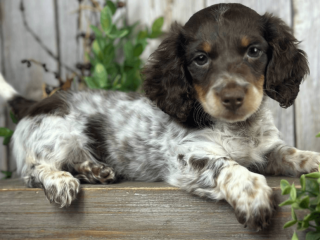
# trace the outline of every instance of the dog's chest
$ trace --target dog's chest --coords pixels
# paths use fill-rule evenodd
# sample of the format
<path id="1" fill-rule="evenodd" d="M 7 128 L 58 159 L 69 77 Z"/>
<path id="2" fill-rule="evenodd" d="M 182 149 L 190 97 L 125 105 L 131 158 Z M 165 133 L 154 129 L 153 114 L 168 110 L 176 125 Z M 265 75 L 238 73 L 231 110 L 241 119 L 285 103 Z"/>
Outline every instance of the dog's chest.
<path id="1" fill-rule="evenodd" d="M 263 164 L 266 160 L 265 156 L 274 146 L 277 142 L 278 137 L 279 133 L 272 123 L 268 121 L 262 122 L 258 121 L 250 124 L 224 125 L 219 125 L 214 129 L 215 141 L 219 143 L 219 144 L 230 158 L 236 161 L 240 164 L 247 167 L 253 164 Z"/>

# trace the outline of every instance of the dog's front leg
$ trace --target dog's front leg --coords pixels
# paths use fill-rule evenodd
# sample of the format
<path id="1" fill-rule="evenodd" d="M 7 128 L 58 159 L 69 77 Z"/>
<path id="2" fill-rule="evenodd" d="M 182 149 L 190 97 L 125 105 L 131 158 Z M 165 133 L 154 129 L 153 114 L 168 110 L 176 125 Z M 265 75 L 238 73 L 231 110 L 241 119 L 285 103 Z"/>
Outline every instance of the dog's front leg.
<path id="1" fill-rule="evenodd" d="M 304 151 L 285 145 L 278 145 L 267 155 L 268 163 L 265 169 L 265 173 L 269 174 L 278 175 L 295 176 L 299 176 L 304 173 L 314 172 L 317 171 L 320 163 L 320 154 L 316 152 L 308 151 Z"/>
<path id="2" fill-rule="evenodd" d="M 186 159 L 182 160 L 180 155 L 179 161 L 185 163 L 181 168 L 181 173 L 177 173 L 171 176 L 171 184 L 178 186 L 196 195 L 216 200 L 226 200 L 235 210 L 236 217 L 240 223 L 254 229 L 259 230 L 267 226 L 273 212 L 274 206 L 272 190 L 268 185 L 264 176 L 251 172 L 246 168 L 240 165 L 234 161 L 223 157 L 210 156 L 204 157 L 196 157 L 194 155 Z"/>

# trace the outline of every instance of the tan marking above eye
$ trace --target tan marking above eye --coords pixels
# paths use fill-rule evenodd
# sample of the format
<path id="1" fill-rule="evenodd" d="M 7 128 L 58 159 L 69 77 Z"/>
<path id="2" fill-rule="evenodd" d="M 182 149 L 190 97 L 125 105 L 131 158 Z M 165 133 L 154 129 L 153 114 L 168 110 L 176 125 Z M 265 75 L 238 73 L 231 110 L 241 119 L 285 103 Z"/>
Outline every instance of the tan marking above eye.
<path id="1" fill-rule="evenodd" d="M 211 47 L 209 43 L 208 42 L 204 42 L 202 45 L 203 50 L 208 53 L 211 51 Z"/>
<path id="2" fill-rule="evenodd" d="M 248 47 L 250 42 L 248 37 L 247 36 L 243 36 L 245 37 L 242 37 L 241 42 L 241 46 L 246 47 Z"/>

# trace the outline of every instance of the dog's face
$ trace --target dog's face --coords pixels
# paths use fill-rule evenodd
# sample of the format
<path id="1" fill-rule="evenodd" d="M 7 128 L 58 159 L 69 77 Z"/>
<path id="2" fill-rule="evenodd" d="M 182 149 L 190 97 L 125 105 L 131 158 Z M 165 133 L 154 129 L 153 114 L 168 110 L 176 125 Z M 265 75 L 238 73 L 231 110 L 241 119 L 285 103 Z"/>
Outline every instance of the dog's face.
<path id="1" fill-rule="evenodd" d="M 291 106 L 299 90 L 299 85 L 304 77 L 308 72 L 308 67 L 304 52 L 297 48 L 297 41 L 292 35 L 289 28 L 279 19 L 268 14 L 261 16 L 254 11 L 240 4 L 218 4 L 202 10 L 193 15 L 183 28 L 175 25 L 169 37 L 163 41 L 144 71 L 146 77 L 144 86 L 147 96 L 156 102 L 162 110 L 175 117 L 182 122 L 190 120 L 197 102 L 200 103 L 202 109 L 213 118 L 231 122 L 244 121 L 258 110 L 265 94 L 276 100 L 284 107 Z"/>
<path id="2" fill-rule="evenodd" d="M 196 98 L 201 104 L 205 112 L 216 118 L 225 120 L 229 122 L 243 121 L 255 112 L 260 106 L 264 93 L 263 89 L 265 78 L 265 71 L 268 61 L 267 53 L 268 47 L 268 42 L 264 39 L 259 18 L 260 16 L 252 10 L 248 9 L 248 13 L 244 14 L 237 8 L 229 8 L 226 6 L 218 11 L 208 11 L 200 12 L 193 16 L 186 25 L 185 28 L 188 32 L 194 32 L 192 39 L 190 39 L 186 49 L 187 68 L 192 78 L 192 83 L 196 92 Z"/>

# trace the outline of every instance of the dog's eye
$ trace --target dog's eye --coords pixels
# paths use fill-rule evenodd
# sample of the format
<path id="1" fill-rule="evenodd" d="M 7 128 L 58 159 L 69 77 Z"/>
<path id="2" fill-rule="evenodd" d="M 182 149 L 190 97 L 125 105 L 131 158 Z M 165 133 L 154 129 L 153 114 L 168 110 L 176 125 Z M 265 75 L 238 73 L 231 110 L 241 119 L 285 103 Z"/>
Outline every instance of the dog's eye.
<path id="1" fill-rule="evenodd" d="M 199 56 L 193 60 L 197 63 L 195 64 L 202 65 L 203 65 L 207 63 L 208 61 L 208 60 L 207 56 L 203 55 L 201 55 Z"/>
<path id="2" fill-rule="evenodd" d="M 261 50 L 256 47 L 252 47 L 250 48 L 249 49 L 247 55 L 252 58 L 258 58 L 260 55 L 261 54 Z"/>

